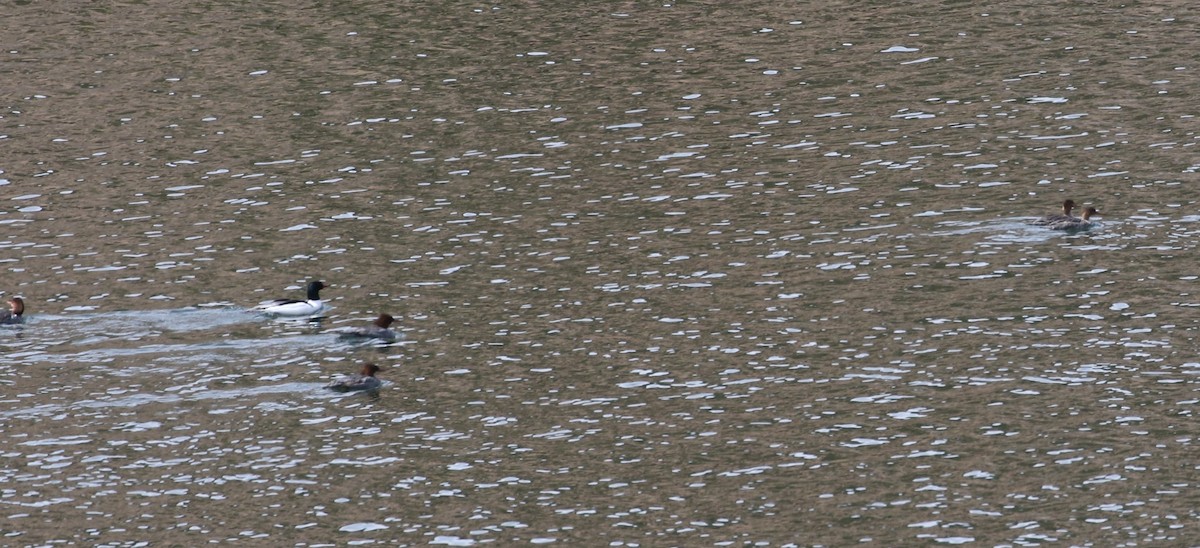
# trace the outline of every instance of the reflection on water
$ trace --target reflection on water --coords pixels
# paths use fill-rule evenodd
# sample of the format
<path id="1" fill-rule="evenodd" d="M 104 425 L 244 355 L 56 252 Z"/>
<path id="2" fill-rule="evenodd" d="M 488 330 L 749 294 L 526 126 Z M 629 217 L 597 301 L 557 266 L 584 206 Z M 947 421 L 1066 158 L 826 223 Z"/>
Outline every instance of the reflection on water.
<path id="1" fill-rule="evenodd" d="M 878 5 L 867 15 L 834 3 L 587 6 L 557 11 L 535 6 L 232 6 L 159 3 L 80 12 L 17 7 L 5 20 L 15 30 L 5 52 L 14 74 L 0 132 L 0 293 L 27 298 L 28 324 L 0 329 L 3 533 L 10 544 L 122 546 L 248 542 L 258 545 L 430 545 L 525 544 L 842 546 L 851 544 L 1114 545 L 1195 543 L 1188 466 L 1194 378 L 1196 204 L 1184 179 L 1194 173 L 1194 70 L 1164 52 L 1187 45 L 1183 14 L 1118 6 Z M 325 279 L 332 310 L 320 321 L 275 321 L 247 311 L 261 300 L 294 293 L 309 279 Z M 1028 224 L 1068 198 L 1105 212 L 1097 229 L 1067 234 Z M 333 394 L 322 387 L 368 362 L 381 364 L 384 387 L 374 394 Z M 393 343 L 339 338 L 384 312 L 396 316 L 403 338 Z"/>

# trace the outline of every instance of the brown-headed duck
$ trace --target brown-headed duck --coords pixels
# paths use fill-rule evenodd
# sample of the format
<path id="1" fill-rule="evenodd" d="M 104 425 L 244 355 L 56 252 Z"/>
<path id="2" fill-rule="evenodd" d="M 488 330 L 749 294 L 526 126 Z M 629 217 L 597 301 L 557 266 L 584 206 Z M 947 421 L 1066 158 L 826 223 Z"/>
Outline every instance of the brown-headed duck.
<path id="1" fill-rule="evenodd" d="M 1074 220 L 1076 218 L 1071 215 L 1071 213 L 1076 204 L 1072 200 L 1068 199 L 1062 203 L 1062 213 L 1048 215 L 1032 222 L 1035 225 L 1049 225 L 1061 222 Z"/>
<path id="2" fill-rule="evenodd" d="M 1089 207 L 1083 210 L 1081 218 L 1073 218 L 1069 220 L 1065 220 L 1050 224 L 1048 227 L 1054 230 L 1075 231 L 1087 230 L 1095 226 L 1095 222 L 1090 220 L 1091 217 L 1099 214 L 1098 210 L 1093 207 Z"/>
<path id="3" fill-rule="evenodd" d="M 380 339 L 387 341 L 392 341 L 397 338 L 397 334 L 390 327 L 395 320 L 393 316 L 385 313 L 379 315 L 370 326 L 358 328 L 343 328 L 336 331 L 340 337 L 353 339 L 362 338 Z"/>
<path id="4" fill-rule="evenodd" d="M 0 325 L 13 325 L 20 324 L 24 322 L 23 314 L 25 310 L 24 302 L 21 297 L 11 297 L 8 301 L 11 310 L 0 310 Z"/>
<path id="5" fill-rule="evenodd" d="M 378 366 L 372 363 L 367 363 L 362 366 L 359 374 L 343 378 L 335 381 L 328 385 L 326 388 L 339 392 L 357 391 L 378 389 L 382 383 L 375 375 L 382 370 Z"/>

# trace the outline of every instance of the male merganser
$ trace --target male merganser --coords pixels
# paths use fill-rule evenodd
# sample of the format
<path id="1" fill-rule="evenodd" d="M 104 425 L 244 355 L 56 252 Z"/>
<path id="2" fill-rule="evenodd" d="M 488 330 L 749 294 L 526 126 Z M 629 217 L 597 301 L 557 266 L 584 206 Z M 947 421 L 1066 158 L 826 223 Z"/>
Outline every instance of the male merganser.
<path id="1" fill-rule="evenodd" d="M 373 322 L 371 326 L 359 328 L 345 328 L 337 331 L 339 337 L 350 338 L 371 338 L 391 341 L 396 339 L 397 334 L 388 327 L 394 322 L 394 318 L 388 314 L 380 314 Z"/>
<path id="2" fill-rule="evenodd" d="M 1074 218 L 1050 224 L 1049 228 L 1054 230 L 1073 231 L 1088 230 L 1097 224 L 1089 220 L 1091 216 L 1100 214 L 1094 207 L 1087 207 L 1080 218 Z"/>
<path id="3" fill-rule="evenodd" d="M 270 301 L 265 301 L 256 306 L 254 310 L 273 316 L 298 317 L 315 316 L 327 308 L 319 296 L 319 291 L 326 287 L 321 281 L 313 281 L 307 285 L 307 300 L 283 299 L 278 299 Z"/>
<path id="4" fill-rule="evenodd" d="M 1074 201 L 1069 199 L 1062 202 L 1063 213 L 1048 215 L 1031 223 L 1035 225 L 1050 225 L 1055 223 L 1074 220 L 1076 218 L 1071 215 L 1071 212 L 1075 205 Z"/>
<path id="5" fill-rule="evenodd" d="M 25 309 L 23 299 L 19 297 L 11 297 L 8 302 L 12 310 L 0 310 L 0 325 L 13 325 L 24 323 L 23 313 Z"/>
<path id="6" fill-rule="evenodd" d="M 357 391 L 378 389 L 381 385 L 381 381 L 374 375 L 381 371 L 379 367 L 372 363 L 363 364 L 359 374 L 340 379 L 328 385 L 326 388 L 339 392 Z"/>

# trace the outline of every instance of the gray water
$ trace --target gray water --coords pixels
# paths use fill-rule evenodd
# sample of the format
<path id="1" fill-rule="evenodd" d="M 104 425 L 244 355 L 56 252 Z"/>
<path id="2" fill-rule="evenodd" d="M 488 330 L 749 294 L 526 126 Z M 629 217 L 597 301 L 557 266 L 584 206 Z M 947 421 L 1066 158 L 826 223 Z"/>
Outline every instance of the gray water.
<path id="1" fill-rule="evenodd" d="M 0 296 L 23 295 L 29 307 L 26 325 L 0 328 L 0 496 L 3 544 L 15 546 L 361 545 L 832 546 L 850 545 L 1111 546 L 1199 544 L 1193 416 L 1197 403 L 1195 213 L 1195 25 L 1184 5 L 904 4 L 895 5 L 740 3 L 575 6 L 211 3 L 15 6 L 3 21 L 0 186 Z M 333 308 L 320 322 L 272 320 L 249 310 L 265 298 L 301 296 L 314 278 Z M 1098 227 L 1070 234 L 1029 225 L 1068 197 L 1102 211 Z M 367 324 L 382 311 L 396 316 L 403 338 L 388 344 L 346 341 L 337 329 Z M 384 367 L 380 392 L 339 394 L 322 387 L 370 361 Z"/>

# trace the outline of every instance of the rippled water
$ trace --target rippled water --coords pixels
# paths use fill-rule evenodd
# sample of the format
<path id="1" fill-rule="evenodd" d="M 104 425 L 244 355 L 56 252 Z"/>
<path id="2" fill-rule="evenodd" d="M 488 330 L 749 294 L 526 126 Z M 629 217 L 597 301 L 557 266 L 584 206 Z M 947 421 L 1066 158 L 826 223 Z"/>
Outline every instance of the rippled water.
<path id="1" fill-rule="evenodd" d="M 27 325 L 0 328 L 0 473 L 5 545 L 141 546 L 237 542 L 265 546 L 556 544 L 626 546 L 923 544 L 1117 546 L 1198 544 L 1192 416 L 1197 404 L 1195 214 L 1195 72 L 1186 55 L 1195 33 L 1183 5 L 901 4 L 862 8 L 841 2 L 597 6 L 151 3 L 118 6 L 28 5 L 4 20 L 6 85 L 0 120 L 0 296 L 22 295 L 29 306 Z M 332 310 L 320 321 L 273 321 L 247 310 L 268 297 L 300 297 L 311 279 L 325 280 Z M 1068 234 L 1028 225 L 1068 197 L 1103 212 L 1095 230 Z M 389 345 L 346 341 L 338 329 L 366 325 L 382 311 L 396 315 L 403 338 Z M 378 393 L 331 393 L 323 385 L 369 361 L 384 366 Z"/>

